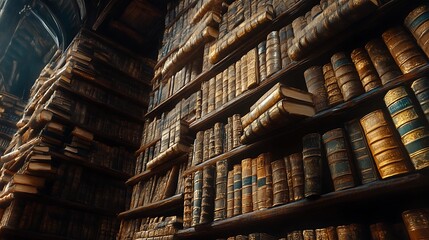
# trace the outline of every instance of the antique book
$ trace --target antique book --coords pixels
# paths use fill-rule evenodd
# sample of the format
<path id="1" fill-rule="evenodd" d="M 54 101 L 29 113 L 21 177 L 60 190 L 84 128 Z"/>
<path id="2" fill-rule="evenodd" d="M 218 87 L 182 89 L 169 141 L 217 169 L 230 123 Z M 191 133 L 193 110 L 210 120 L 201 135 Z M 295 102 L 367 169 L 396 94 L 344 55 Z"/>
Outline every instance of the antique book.
<path id="1" fill-rule="evenodd" d="M 360 119 L 360 122 L 373 157 L 377 166 L 381 179 L 405 173 L 410 172 L 412 169 L 401 148 L 399 142 L 394 135 L 394 130 L 392 126 L 390 126 L 386 119 L 385 115 L 382 110 L 376 110 L 366 115 Z"/>
<path id="2" fill-rule="evenodd" d="M 386 45 L 394 59 L 396 63 L 399 67 L 403 74 L 409 73 L 418 68 L 427 65 L 429 62 L 424 54 L 415 42 L 411 35 L 401 26 L 397 27 L 394 27 L 387 30 L 381 35 Z"/>
<path id="3" fill-rule="evenodd" d="M 215 109 L 219 109 L 223 104 L 223 92 L 228 90 L 223 88 L 223 76 L 222 72 L 220 72 L 216 75 L 215 80 L 215 85 L 216 89 L 215 94 Z"/>
<path id="4" fill-rule="evenodd" d="M 267 77 L 269 77 L 273 74 L 280 70 L 282 66 L 281 63 L 280 41 L 279 36 L 279 32 L 277 31 L 272 31 L 267 35 L 266 46 L 266 71 Z"/>
<path id="5" fill-rule="evenodd" d="M 243 129 L 240 115 L 238 114 L 234 114 L 232 117 L 232 148 L 235 148 L 241 145 L 240 140 L 241 134 L 242 136 Z"/>
<path id="6" fill-rule="evenodd" d="M 304 72 L 304 74 L 305 82 L 309 93 L 311 93 L 313 97 L 313 100 L 316 111 L 319 112 L 328 108 L 329 106 L 328 94 L 325 87 L 325 81 L 322 69 L 320 66 L 314 66 L 309 68 Z"/>
<path id="7" fill-rule="evenodd" d="M 303 162 L 302 153 L 295 153 L 288 156 L 288 161 L 289 159 L 290 164 L 292 183 L 293 201 L 296 201 L 304 198 L 304 191 L 305 183 L 303 166 Z"/>
<path id="8" fill-rule="evenodd" d="M 218 122 L 214 124 L 213 130 L 214 128 L 214 157 L 223 153 L 223 138 L 225 137 L 224 134 L 224 127 L 223 123 Z"/>
<path id="9" fill-rule="evenodd" d="M 191 227 L 193 212 L 192 214 L 193 202 L 193 197 L 194 193 L 193 189 L 194 185 L 193 180 L 193 176 L 194 175 L 190 174 L 185 177 L 184 188 L 184 207 L 183 224 L 183 228 L 187 228 Z"/>
<path id="10" fill-rule="evenodd" d="M 302 231 L 303 237 L 304 240 L 316 240 L 316 238 L 315 231 L 311 229 L 307 229 Z"/>
<path id="11" fill-rule="evenodd" d="M 337 240 L 338 238 L 337 234 L 336 229 L 335 227 L 325 227 L 327 228 L 316 229 L 315 232 L 316 236 L 316 240 Z"/>
<path id="12" fill-rule="evenodd" d="M 195 226 L 199 224 L 200 222 L 201 210 L 202 196 L 203 176 L 203 170 L 199 170 L 194 173 L 194 183 L 193 192 L 194 194 L 192 202 L 192 221 L 191 226 Z"/>
<path id="13" fill-rule="evenodd" d="M 227 159 L 216 162 L 216 183 L 214 209 L 214 221 L 222 220 L 226 218 L 227 216 L 227 192 L 228 170 L 228 160 Z"/>
<path id="14" fill-rule="evenodd" d="M 272 198 L 268 194 L 273 194 L 267 191 L 268 188 L 267 183 L 267 177 L 270 173 L 267 172 L 267 165 L 270 165 L 271 157 L 270 153 L 263 153 L 257 156 L 257 202 L 258 210 L 267 209 L 265 208 L 272 207 L 267 205 L 267 199 L 268 199 Z"/>
<path id="15" fill-rule="evenodd" d="M 377 38 L 370 41 L 364 46 L 380 78 L 383 85 L 384 85 L 393 80 L 398 76 L 402 75 L 400 70 L 396 64 L 392 56 L 386 46 L 382 40 Z"/>
<path id="16" fill-rule="evenodd" d="M 228 117 L 227 122 L 228 120 L 228 131 L 226 131 L 227 151 L 231 151 L 233 149 L 234 131 L 233 126 L 234 128 L 234 121 L 233 117 Z"/>
<path id="17" fill-rule="evenodd" d="M 344 130 L 340 128 L 338 128 L 329 131 L 322 135 L 322 138 L 325 145 L 326 154 L 329 166 L 331 176 L 335 192 L 337 191 L 349 188 L 356 186 L 356 182 L 354 178 L 353 169 L 349 149 L 349 147 L 346 142 Z"/>
<path id="18" fill-rule="evenodd" d="M 202 95 L 201 98 L 202 98 L 201 105 L 201 115 L 203 118 L 206 114 L 207 116 L 208 110 L 207 112 L 208 106 L 209 88 L 209 83 L 210 82 L 206 81 L 202 83 L 201 88 Z"/>
<path id="19" fill-rule="evenodd" d="M 324 76 L 325 82 L 325 87 L 327 92 L 328 102 L 330 107 L 337 105 L 345 101 L 344 100 L 344 99 L 340 89 L 331 63 L 327 63 L 329 64 L 325 64 L 322 68 Z"/>
<path id="20" fill-rule="evenodd" d="M 242 180 L 241 178 L 242 186 L 242 205 L 241 210 L 242 208 L 242 213 L 248 213 L 253 211 L 252 186 L 252 159 L 250 158 L 246 158 L 241 161 L 242 175 Z"/>
<path id="21" fill-rule="evenodd" d="M 322 150 L 321 137 L 319 133 L 311 133 L 304 136 L 302 141 L 303 149 L 302 153 L 303 159 L 304 183 L 304 196 L 307 198 L 318 196 L 322 193 Z"/>
<path id="22" fill-rule="evenodd" d="M 233 187 L 234 204 L 233 211 L 233 216 L 241 215 L 242 211 L 242 168 L 241 164 L 237 164 L 233 166 L 233 173 L 234 171 L 233 180 L 234 180 Z"/>
<path id="23" fill-rule="evenodd" d="M 357 240 L 362 239 L 363 235 L 362 230 L 363 232 L 362 226 L 357 224 L 352 224 L 348 225 L 345 225 L 337 226 L 336 230 L 337 230 L 338 239 L 344 239 Z"/>
<path id="24" fill-rule="evenodd" d="M 251 50 L 245 55 L 247 55 L 246 59 L 247 67 L 247 85 L 246 89 L 248 89 L 255 88 L 258 84 L 259 86 L 259 70 L 258 63 L 257 50 L 256 48 Z"/>
<path id="25" fill-rule="evenodd" d="M 351 53 L 351 58 L 354 64 L 360 79 L 365 91 L 368 92 L 372 90 L 373 89 L 380 87 L 382 84 L 374 65 L 373 65 L 369 56 L 365 49 L 361 48 L 357 48 L 359 49 L 354 49 Z"/>
<path id="26" fill-rule="evenodd" d="M 406 88 L 402 86 L 403 87 L 398 87 L 388 91 L 384 98 L 385 103 L 392 118 L 393 122 L 410 157 L 415 169 L 419 170 L 429 166 L 429 129 L 425 121 L 425 117 L 420 114 L 420 112 L 413 103 L 409 93 L 408 93 Z"/>
<path id="27" fill-rule="evenodd" d="M 297 231 L 293 231 L 287 234 L 287 239 L 290 240 L 304 240 L 302 233 L 302 231 L 296 230 Z"/>
<path id="28" fill-rule="evenodd" d="M 335 54 L 331 57 L 331 61 L 337 82 L 342 94 L 345 102 L 363 93 L 364 91 L 363 87 L 358 74 L 352 61 L 350 57 L 348 57 L 344 52 L 340 52 Z"/>
<path id="29" fill-rule="evenodd" d="M 410 240 L 428 239 L 429 235 L 429 213 L 427 209 L 411 209 L 413 210 L 408 210 L 403 212 L 402 214 L 402 218 L 405 226 L 407 230 Z"/>
<path id="30" fill-rule="evenodd" d="M 370 225 L 370 230 L 371 236 L 373 240 L 383 240 L 396 239 L 393 231 L 389 224 L 385 222 L 379 222 Z"/>
<path id="31" fill-rule="evenodd" d="M 429 57 L 429 50 L 428 41 L 429 35 L 427 30 L 428 30 L 428 17 L 429 7 L 426 5 L 420 5 L 408 14 L 404 21 L 404 24 L 413 35 L 419 45 L 428 57 Z"/>
<path id="32" fill-rule="evenodd" d="M 203 170 L 203 182 L 202 189 L 201 212 L 199 224 L 205 224 L 213 221 L 214 204 L 215 184 L 215 166 L 211 165 L 212 166 L 205 166 Z"/>
<path id="33" fill-rule="evenodd" d="M 236 79 L 235 86 L 235 90 L 236 96 L 238 96 L 242 94 L 242 83 L 243 85 L 241 70 L 241 61 L 240 59 L 235 62 L 235 75 Z"/>
<path id="34" fill-rule="evenodd" d="M 228 170 L 227 187 L 227 213 L 226 217 L 229 218 L 234 216 L 234 204 L 235 206 L 234 199 L 234 170 L 230 170 L 229 172 Z M 241 206 L 241 203 L 240 204 Z"/>
<path id="35" fill-rule="evenodd" d="M 236 75 L 235 64 L 231 64 L 228 68 L 228 84 L 227 97 L 227 101 L 229 102 L 233 100 L 236 96 Z"/>
<path id="36" fill-rule="evenodd" d="M 252 205 L 253 211 L 254 211 L 258 210 L 258 206 L 257 189 L 258 189 L 257 182 L 257 158 L 252 158 Z"/>
<path id="37" fill-rule="evenodd" d="M 357 119 L 345 123 L 345 128 L 348 134 L 354 158 L 355 165 L 362 184 L 364 184 L 375 181 L 379 179 L 375 165 L 371 153 L 369 149 L 360 124 Z"/>
<path id="38" fill-rule="evenodd" d="M 288 38 L 287 30 L 287 26 L 283 26 L 279 31 L 279 36 L 281 61 L 281 66 L 282 68 L 286 68 L 291 62 L 291 61 L 287 53 L 288 46 L 287 42 Z"/>
<path id="39" fill-rule="evenodd" d="M 270 109 L 273 105 L 282 99 L 290 99 L 295 101 L 298 103 L 312 104 L 313 101 L 311 95 L 301 90 L 294 88 L 285 86 L 279 82 L 268 91 L 254 104 L 250 108 L 250 112 L 242 117 L 242 123 L 243 127 L 249 126 L 251 122 L 257 119 L 263 113 Z"/>
<path id="40" fill-rule="evenodd" d="M 203 156 L 202 161 L 205 161 L 209 159 L 210 158 L 209 155 L 210 139 L 210 135 L 211 129 L 208 129 L 204 131 L 203 140 Z"/>
<path id="41" fill-rule="evenodd" d="M 283 159 L 280 159 L 275 161 L 271 162 L 272 175 L 273 181 L 273 206 L 276 206 L 284 204 L 288 202 L 289 202 L 289 191 L 287 181 L 285 163 Z"/>
<path id="42" fill-rule="evenodd" d="M 287 187 L 289 190 L 289 202 L 295 201 L 294 200 L 293 182 L 292 177 L 292 171 L 290 159 L 290 156 L 284 156 L 283 159 L 285 163 L 285 167 L 287 180 Z"/>
<path id="43" fill-rule="evenodd" d="M 265 80 L 267 78 L 267 74 L 266 55 L 267 51 L 266 46 L 266 41 L 261 41 L 263 42 L 259 43 L 257 48 L 258 50 L 258 63 L 260 74 L 260 80 L 261 82 Z"/>
<path id="44" fill-rule="evenodd" d="M 207 109 L 207 113 L 210 113 L 215 110 L 215 105 L 216 83 L 216 78 L 214 77 L 208 81 L 208 92 Z"/>
<path id="45" fill-rule="evenodd" d="M 424 114 L 425 114 L 427 120 L 429 121 L 429 83 L 428 78 L 424 77 L 414 81 L 411 86 L 412 90 L 413 90 L 416 97 Z"/>
<path id="46" fill-rule="evenodd" d="M 195 166 L 199 164 L 203 161 L 203 153 L 204 135 L 204 131 L 200 131 L 198 132 L 197 132 L 195 141 L 194 142 L 194 148 L 193 155 L 194 153 L 193 161 L 192 165 Z"/>
<path id="47" fill-rule="evenodd" d="M 209 156 L 208 154 L 209 159 L 213 158 L 215 155 L 215 138 L 214 127 L 209 129 Z"/>
<path id="48" fill-rule="evenodd" d="M 222 105 L 225 105 L 228 101 L 228 95 L 229 89 L 228 91 L 229 86 L 228 82 L 229 80 L 228 76 L 229 72 L 227 67 L 222 73 Z"/>

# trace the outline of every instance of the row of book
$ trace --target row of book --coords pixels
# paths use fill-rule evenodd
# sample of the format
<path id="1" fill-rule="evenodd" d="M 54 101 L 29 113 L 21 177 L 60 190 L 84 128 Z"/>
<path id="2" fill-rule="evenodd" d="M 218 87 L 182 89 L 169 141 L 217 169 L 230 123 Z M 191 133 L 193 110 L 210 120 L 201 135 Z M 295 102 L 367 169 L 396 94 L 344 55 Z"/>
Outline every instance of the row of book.
<path id="1" fill-rule="evenodd" d="M 176 165 L 166 171 L 156 175 L 150 178 L 140 182 L 133 186 L 130 205 L 130 209 L 135 209 L 135 208 L 147 205 L 151 203 L 157 202 L 172 196 L 182 193 L 184 188 L 183 173 L 188 167 L 188 162 L 185 162 L 179 165 Z"/>
<path id="2" fill-rule="evenodd" d="M 17 97 L 11 94 L 4 92 L 0 92 L 0 134 L 0 150 L 0 154 L 3 154 L 7 147 L 11 139 L 13 134 L 15 133 L 17 129 L 15 125 L 23 113 L 24 108 L 25 106 L 23 101 Z"/>
<path id="3" fill-rule="evenodd" d="M 204 131 L 197 132 L 194 144 L 192 164 L 194 166 L 199 164 L 209 159 L 231 150 L 240 146 L 240 138 L 242 133 L 242 129 L 241 118 L 239 114 L 234 114 L 233 116 L 228 118 L 228 122 L 224 124 L 220 122 L 215 123 L 213 127 Z"/>
<path id="4" fill-rule="evenodd" d="M 115 239 L 119 226 L 119 222 L 115 216 L 105 216 L 101 215 L 97 216 L 88 212 L 80 210 L 68 209 L 44 203 L 20 200 L 15 200 L 5 209 L 1 217 L 0 227 L 7 227 L 24 231 L 28 231 L 37 232 L 45 234 L 58 235 L 73 239 Z"/>
<path id="5" fill-rule="evenodd" d="M 132 220 L 124 221 L 121 223 L 119 235 L 118 239 L 123 240 L 133 239 L 146 240 L 170 240 L 174 239 L 174 234 L 181 228 L 182 222 L 182 218 L 175 216 L 169 216 L 167 217 L 163 216 L 158 217 L 146 218 L 136 220 Z"/>

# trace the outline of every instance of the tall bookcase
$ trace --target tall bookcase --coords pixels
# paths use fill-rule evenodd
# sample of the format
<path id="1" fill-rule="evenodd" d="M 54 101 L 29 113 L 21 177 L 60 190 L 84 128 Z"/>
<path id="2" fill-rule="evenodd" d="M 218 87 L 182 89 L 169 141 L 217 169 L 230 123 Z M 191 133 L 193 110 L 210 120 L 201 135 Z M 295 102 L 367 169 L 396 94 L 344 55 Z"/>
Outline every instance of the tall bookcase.
<path id="1" fill-rule="evenodd" d="M 120 223 L 116 216 L 125 208 L 129 192 L 124 182 L 132 175 L 134 168 L 134 154 L 140 141 L 143 124 L 143 115 L 147 107 L 147 96 L 153 72 L 154 60 L 145 59 L 106 39 L 86 29 L 82 29 L 64 53 L 58 52 L 53 59 L 42 71 L 31 90 L 31 95 L 23 116 L 17 124 L 18 129 L 2 159 L 2 190 L 0 194 L 1 216 L 0 238 L 5 239 L 115 239 Z"/>
<path id="2" fill-rule="evenodd" d="M 23 101 L 17 97 L 11 94 L 4 92 L 0 92 L 0 112 L 1 110 L 0 117 L 1 126 L 0 137 L 0 155 L 2 155 L 6 150 L 12 137 L 16 130 L 16 123 L 19 119 L 23 113 L 24 107 L 25 105 Z"/>
<path id="3" fill-rule="evenodd" d="M 280 204 L 244 213 L 239 211 L 231 216 L 216 216 L 219 182 L 236 190 L 226 179 L 228 172 L 240 172 L 238 184 L 244 184 L 244 160 L 258 158 L 263 153 L 272 153 L 268 163 L 302 151 L 303 136 L 316 132 L 320 136 L 337 128 L 345 129 L 345 123 L 358 120 L 381 108 L 405 159 L 410 166 L 411 161 L 387 110 L 384 98 L 390 90 L 405 85 L 424 125 L 428 126 L 424 105 L 420 110 L 419 99 L 414 96 L 410 87 L 412 82 L 428 75 L 427 57 L 423 52 L 428 42 L 421 43 L 408 32 L 407 36 L 415 46 L 423 63 L 409 71 L 395 66 L 399 73 L 371 89 L 362 88 L 359 93 L 349 97 L 341 96 L 341 101 L 328 102 L 323 76 L 322 87 L 326 93 L 312 92 L 317 114 L 282 126 L 273 127 L 264 134 L 243 144 L 233 144 L 244 130 L 233 121 L 248 114 L 250 107 L 277 83 L 311 92 L 304 72 L 314 66 L 323 66 L 343 55 L 355 69 L 350 55 L 354 49 L 363 48 L 373 39 L 389 39 L 384 33 L 393 27 L 401 26 L 405 29 L 404 20 L 422 1 L 312 1 L 199 1 L 185 0 L 170 2 L 167 8 L 164 37 L 155 70 L 141 146 L 137 153 L 136 173 L 126 183 L 137 189 L 138 184 L 144 184 L 180 165 L 179 184 L 174 195 L 162 196 L 158 201 L 139 204 L 119 215 L 122 220 L 119 239 L 181 239 L 245 239 L 251 233 L 265 233 L 285 239 L 302 239 L 302 233 L 311 234 L 333 227 L 334 232 L 348 231 L 358 224 L 361 237 L 339 239 L 367 239 L 372 232 L 384 231 L 372 226 L 393 225 L 400 237 L 406 236 L 401 217 L 404 211 L 412 209 L 427 209 L 429 178 L 427 170 L 411 167 L 408 173 L 388 177 L 380 176 L 375 169 L 378 180 L 362 184 L 352 152 L 348 131 L 343 139 L 355 181 L 353 187 L 336 191 L 332 181 L 325 144 L 319 139 L 321 164 L 320 191 L 314 196 L 288 200 Z M 244 73 L 247 79 L 246 86 L 237 87 L 239 76 L 242 86 Z M 394 66 L 395 52 L 386 52 Z M 242 202 L 244 188 L 238 187 L 238 194 Z M 135 189 L 133 197 L 147 194 Z M 178 230 L 175 224 L 183 222 L 184 229 Z M 229 189 L 223 193 L 223 198 L 228 199 Z M 174 221 L 174 230 L 166 229 Z M 291 231 L 298 234 L 297 238 L 292 238 Z M 173 221 L 166 216 L 177 216 Z M 227 208 L 226 199 L 222 208 Z"/>

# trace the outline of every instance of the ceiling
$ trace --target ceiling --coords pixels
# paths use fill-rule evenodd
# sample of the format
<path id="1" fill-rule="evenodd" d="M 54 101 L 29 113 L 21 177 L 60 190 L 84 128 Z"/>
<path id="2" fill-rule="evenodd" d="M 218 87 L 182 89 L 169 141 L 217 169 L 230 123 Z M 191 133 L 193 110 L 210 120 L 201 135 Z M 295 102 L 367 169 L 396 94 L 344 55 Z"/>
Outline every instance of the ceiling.
<path id="1" fill-rule="evenodd" d="M 56 51 L 66 49 L 74 37 L 82 27 L 89 29 L 122 45 L 143 56 L 155 59 L 163 30 L 166 0 L 0 0 L 0 90 L 4 90 L 25 99 L 30 88 L 42 69 L 49 61 Z"/>

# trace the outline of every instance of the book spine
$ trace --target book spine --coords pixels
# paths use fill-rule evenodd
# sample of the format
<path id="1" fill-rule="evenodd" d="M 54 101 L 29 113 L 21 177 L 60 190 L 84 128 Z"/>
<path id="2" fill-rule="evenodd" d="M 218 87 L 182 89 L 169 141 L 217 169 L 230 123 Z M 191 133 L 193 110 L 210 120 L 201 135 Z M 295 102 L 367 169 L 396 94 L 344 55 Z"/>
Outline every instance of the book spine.
<path id="1" fill-rule="evenodd" d="M 234 216 L 234 204 L 235 206 L 234 199 L 234 170 L 230 170 L 232 171 L 228 171 L 227 186 L 227 218 L 230 218 Z"/>
<path id="2" fill-rule="evenodd" d="M 357 168 L 362 184 L 366 184 L 378 180 L 377 171 L 375 167 L 373 158 L 365 140 L 364 135 L 358 120 L 353 120 L 346 123 L 346 130 L 348 134 L 351 145 L 351 148 L 354 156 L 355 164 Z"/>
<path id="3" fill-rule="evenodd" d="M 279 32 L 277 31 L 273 31 L 268 34 L 266 42 L 266 71 L 267 77 L 269 77 L 281 69 L 281 60 L 280 45 Z"/>
<path id="4" fill-rule="evenodd" d="M 412 169 L 403 154 L 400 144 L 396 139 L 393 133 L 393 129 L 388 123 L 382 110 L 376 110 L 366 115 L 360 119 L 360 122 L 365 134 L 370 150 L 378 169 L 378 171 L 382 179 L 404 173 L 410 172 Z"/>
<path id="5" fill-rule="evenodd" d="M 217 122 L 219 123 L 215 123 L 214 128 L 214 138 L 215 136 L 214 143 L 214 157 L 223 153 L 223 145 L 224 131 L 224 127 L 223 123 Z"/>
<path id="6" fill-rule="evenodd" d="M 355 186 L 356 182 L 353 175 L 351 161 L 347 144 L 345 138 L 344 132 L 342 128 L 339 128 L 328 131 L 322 137 L 325 145 L 326 153 L 330 171 L 333 184 L 335 191 L 337 191 L 353 187 Z"/>
<path id="7" fill-rule="evenodd" d="M 241 215 L 242 211 L 242 169 L 241 164 L 237 164 L 233 166 L 233 177 L 234 181 L 233 186 L 233 195 L 234 203 L 233 212 L 233 216 Z"/>
<path id="8" fill-rule="evenodd" d="M 257 158 L 257 200 L 258 210 L 260 210 L 268 208 L 267 203 L 268 196 L 267 195 L 267 178 L 266 165 L 271 163 L 270 162 L 270 157 L 269 153 L 261 153 Z"/>
<path id="9" fill-rule="evenodd" d="M 328 94 L 325 88 L 325 81 L 322 69 L 320 66 L 313 66 L 304 71 L 304 76 L 307 88 L 309 93 L 313 94 L 313 100 L 316 111 L 318 112 L 328 108 L 329 106 L 328 98 Z"/>
<path id="10" fill-rule="evenodd" d="M 257 50 L 258 49 L 254 48 L 247 53 L 247 58 L 246 56 L 247 62 L 247 88 L 245 89 L 251 89 L 259 85 L 259 70 L 257 64 L 258 64 L 257 57 Z"/>
<path id="11" fill-rule="evenodd" d="M 208 101 L 207 113 L 210 113 L 215 110 L 215 103 L 216 85 L 216 78 L 212 77 L 208 82 L 208 98 L 207 103 Z"/>
<path id="12" fill-rule="evenodd" d="M 248 90 L 248 67 L 247 54 L 244 54 L 240 60 L 241 64 L 241 80 L 242 92 L 246 92 L 244 91 Z"/>
<path id="13" fill-rule="evenodd" d="M 229 88 L 228 81 L 228 68 L 222 72 L 222 93 L 223 91 L 222 100 L 222 105 L 225 105 L 228 101 L 228 93 L 229 91 L 228 86 Z"/>
<path id="14" fill-rule="evenodd" d="M 393 231 L 387 223 L 383 222 L 379 222 L 370 225 L 370 230 L 371 236 L 373 240 L 380 240 L 395 239 L 395 237 Z"/>
<path id="15" fill-rule="evenodd" d="M 321 138 L 320 134 L 316 133 L 311 133 L 303 136 L 303 153 L 302 151 L 303 159 L 304 181 L 304 196 L 307 198 L 315 196 L 319 196 L 322 192 L 322 153 Z"/>
<path id="16" fill-rule="evenodd" d="M 410 12 L 404 20 L 404 24 L 413 35 L 416 40 L 418 44 L 429 58 L 429 47 L 427 44 L 427 40 L 429 37 L 428 29 L 429 27 L 429 7 L 426 5 L 421 5 Z"/>
<path id="17" fill-rule="evenodd" d="M 325 82 L 325 88 L 326 88 L 329 105 L 331 107 L 339 104 L 345 101 L 344 100 L 344 99 L 340 89 L 338 85 L 337 79 L 333 70 L 332 64 L 328 63 L 323 66 L 323 71 Z"/>
<path id="18" fill-rule="evenodd" d="M 240 138 L 243 132 L 243 130 L 241 122 L 241 118 L 239 114 L 234 114 L 232 118 L 232 148 L 235 148 L 241 145 L 240 140 Z"/>
<path id="19" fill-rule="evenodd" d="M 286 174 L 287 180 L 287 187 L 289 190 L 289 202 L 295 201 L 294 200 L 294 193 L 293 186 L 292 173 L 292 169 L 290 160 L 290 156 L 284 156 L 283 161 L 284 159 L 285 165 Z"/>
<path id="20" fill-rule="evenodd" d="M 279 37 L 281 61 L 281 66 L 282 68 L 286 68 L 291 62 L 291 61 L 287 53 L 288 46 L 287 42 L 288 38 L 287 31 L 287 26 L 283 26 L 279 31 Z"/>
<path id="21" fill-rule="evenodd" d="M 208 129 L 204 131 L 203 144 L 203 159 L 201 160 L 205 161 L 209 159 L 209 153 L 210 139 L 210 135 L 211 129 Z"/>
<path id="22" fill-rule="evenodd" d="M 224 160 L 218 161 L 216 164 L 216 192 L 214 208 L 214 221 L 222 220 L 226 218 L 227 216 L 227 192 L 228 170 L 228 160 Z"/>
<path id="23" fill-rule="evenodd" d="M 384 100 L 395 126 L 414 166 L 417 170 L 425 168 L 429 166 L 429 129 L 423 116 L 421 116 L 412 101 L 405 87 L 398 87 L 388 91 L 384 98 Z"/>
<path id="24" fill-rule="evenodd" d="M 252 195 L 252 205 L 253 211 L 254 211 L 258 210 L 258 206 L 257 189 L 258 189 L 257 184 L 257 158 L 252 158 Z"/>
<path id="25" fill-rule="evenodd" d="M 359 48 L 354 50 L 353 50 L 351 54 L 351 58 L 354 64 L 360 79 L 365 91 L 368 92 L 372 90 L 381 86 L 382 85 L 381 81 L 373 64 L 372 63 L 370 58 L 367 52 L 363 48 Z"/>
<path id="26" fill-rule="evenodd" d="M 236 81 L 235 88 L 236 96 L 238 96 L 242 94 L 242 83 L 241 66 L 241 60 L 239 59 L 235 64 L 235 71 Z"/>
<path id="27" fill-rule="evenodd" d="M 343 52 L 334 54 L 331 58 L 331 62 L 334 70 L 335 76 L 337 79 L 338 86 L 339 86 L 343 96 L 344 100 L 347 101 L 363 93 L 364 91 L 362 84 L 360 81 L 359 76 L 350 58 Z"/>
<path id="28" fill-rule="evenodd" d="M 208 107 L 209 89 L 209 82 L 207 81 L 202 83 L 202 88 L 201 90 L 202 94 L 202 98 L 201 116 L 204 117 L 208 112 Z"/>
<path id="29" fill-rule="evenodd" d="M 215 109 L 219 109 L 223 104 L 223 91 L 227 89 L 224 89 L 223 86 L 223 76 L 222 72 L 221 72 L 217 74 L 215 80 L 216 78 L 216 84 L 215 82 L 216 87 L 215 98 Z"/>
<path id="30" fill-rule="evenodd" d="M 200 89 L 198 92 L 197 90 L 196 97 L 195 114 L 196 119 L 201 119 L 202 115 L 202 92 Z"/>
<path id="31" fill-rule="evenodd" d="M 414 70 L 426 65 L 429 63 L 425 55 L 417 45 L 412 37 L 406 31 L 402 26 L 394 27 L 389 29 L 382 34 L 382 37 L 386 45 L 394 59 L 396 63 L 399 67 L 403 74 L 409 73 Z"/>
<path id="32" fill-rule="evenodd" d="M 185 177 L 184 190 L 184 207 L 183 226 L 184 228 L 188 228 L 191 227 L 193 214 L 192 211 L 193 204 L 192 202 L 194 193 L 193 188 L 193 176 L 194 175 L 190 174 Z"/>
<path id="33" fill-rule="evenodd" d="M 267 74 L 266 55 L 267 51 L 266 46 L 266 41 L 262 41 L 262 42 L 258 44 L 258 63 L 260 74 L 260 80 L 261 82 L 265 80 L 267 78 Z"/>
<path id="34" fill-rule="evenodd" d="M 215 155 L 215 136 L 214 127 L 209 129 L 209 159 L 214 157 Z"/>
<path id="35" fill-rule="evenodd" d="M 414 81 L 411 86 L 412 90 L 413 90 L 416 97 L 424 114 L 425 114 L 427 120 L 429 121 L 429 83 L 428 78 L 424 77 Z"/>
<path id="36" fill-rule="evenodd" d="M 305 182 L 304 177 L 303 162 L 302 153 L 295 153 L 288 156 L 290 163 L 292 182 L 292 186 L 294 201 L 296 201 L 304 198 L 304 188 Z"/>
<path id="37" fill-rule="evenodd" d="M 307 230 L 303 230 L 302 235 L 303 233 L 303 240 L 316 240 L 316 238 L 315 231 L 311 229 L 305 229 Z"/>
<path id="38" fill-rule="evenodd" d="M 364 46 L 374 66 L 383 85 L 384 85 L 393 80 L 398 76 L 402 75 L 400 69 L 399 69 L 386 46 L 382 40 L 377 38 L 370 41 Z"/>
<path id="39" fill-rule="evenodd" d="M 273 206 L 273 181 L 271 165 L 271 157 L 269 157 L 270 161 L 269 160 L 265 166 L 266 176 L 266 195 L 267 197 L 265 203 L 268 208 Z"/>
<path id="40" fill-rule="evenodd" d="M 193 188 L 194 192 L 193 201 L 192 206 L 193 204 L 192 211 L 192 221 L 191 226 L 195 226 L 199 224 L 200 220 L 201 210 L 202 196 L 203 176 L 203 171 L 199 170 L 194 173 L 194 186 Z"/>
<path id="41" fill-rule="evenodd" d="M 409 238 L 412 240 L 425 239 L 429 238 L 429 213 L 427 209 L 415 209 L 411 210 L 403 211 L 402 216 L 403 221 L 408 233 Z"/>
<path id="42" fill-rule="evenodd" d="M 235 64 L 233 64 L 228 67 L 228 83 L 227 100 L 228 102 L 232 101 L 236 96 L 236 77 Z"/>
<path id="43" fill-rule="evenodd" d="M 285 167 L 285 163 L 283 159 L 278 159 L 280 160 L 273 161 L 271 164 L 272 171 L 273 185 L 273 206 L 276 206 L 281 205 L 287 203 L 289 200 L 289 191 L 287 183 L 286 171 Z"/>
<path id="44" fill-rule="evenodd" d="M 198 133 L 197 131 L 196 138 L 194 144 L 194 153 L 193 164 L 191 165 L 195 166 L 203 162 L 203 153 L 204 135 L 204 131 L 199 131 Z"/>
<path id="45" fill-rule="evenodd" d="M 234 125 L 234 121 L 233 117 L 228 117 L 228 129 L 226 138 L 227 142 L 227 151 L 231 151 L 233 149 L 234 129 L 233 130 Z"/>
<path id="46" fill-rule="evenodd" d="M 215 170 L 215 166 L 206 166 L 203 170 L 203 179 L 202 194 L 201 209 L 200 224 L 205 224 L 213 221 L 214 205 L 214 196 L 215 190 L 214 186 L 215 186 L 214 182 L 215 178 L 214 176 Z"/>
<path id="47" fill-rule="evenodd" d="M 346 239 L 355 240 L 363 239 L 362 232 L 362 228 L 360 225 L 356 224 L 352 224 L 348 225 L 345 225 L 337 226 L 336 231 L 337 229 L 338 240 L 342 239 Z"/>
<path id="48" fill-rule="evenodd" d="M 242 160 L 241 164 L 242 170 L 242 180 L 241 178 L 242 186 L 242 204 L 241 209 L 242 207 L 242 213 L 248 213 L 253 211 L 252 200 L 252 160 L 251 158 L 247 158 Z"/>

